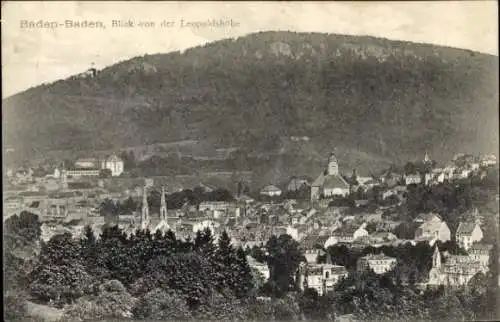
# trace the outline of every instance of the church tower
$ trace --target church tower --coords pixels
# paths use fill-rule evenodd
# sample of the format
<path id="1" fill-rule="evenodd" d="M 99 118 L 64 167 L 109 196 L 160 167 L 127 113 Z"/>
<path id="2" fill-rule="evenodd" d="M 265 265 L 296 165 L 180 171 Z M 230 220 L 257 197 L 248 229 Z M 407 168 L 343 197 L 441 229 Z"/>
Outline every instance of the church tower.
<path id="1" fill-rule="evenodd" d="M 442 274 L 441 267 L 441 255 L 438 247 L 436 245 L 432 259 L 432 267 L 430 271 L 429 272 L 429 277 L 428 284 L 433 285 L 439 285 L 443 283 L 443 278 L 447 278 Z"/>
<path id="2" fill-rule="evenodd" d="M 68 189 L 67 174 L 67 172 L 65 168 L 61 171 L 59 179 L 60 187 L 61 190 L 65 190 Z"/>
<path id="3" fill-rule="evenodd" d="M 428 164 L 426 163 L 431 163 L 432 161 L 428 153 L 427 154 L 427 150 L 425 153 L 424 160 L 423 159 L 424 163 Z"/>
<path id="4" fill-rule="evenodd" d="M 337 159 L 334 154 L 333 152 L 332 152 L 328 160 L 328 165 L 327 174 L 330 175 L 338 175 L 338 171 L 339 172 Z"/>
<path id="5" fill-rule="evenodd" d="M 149 224 L 149 207 L 147 199 L 147 190 L 146 186 L 144 186 L 143 191 L 142 211 L 141 214 L 141 227 L 142 229 L 146 229 Z"/>
<path id="6" fill-rule="evenodd" d="M 432 260 L 432 268 L 435 269 L 439 270 L 441 267 L 441 255 L 438 246 L 436 246 L 435 249 Z"/>
<path id="7" fill-rule="evenodd" d="M 167 221 L 167 207 L 165 198 L 165 194 L 164 187 L 162 187 L 161 192 L 161 198 L 160 215 L 160 219 L 166 221 Z"/>

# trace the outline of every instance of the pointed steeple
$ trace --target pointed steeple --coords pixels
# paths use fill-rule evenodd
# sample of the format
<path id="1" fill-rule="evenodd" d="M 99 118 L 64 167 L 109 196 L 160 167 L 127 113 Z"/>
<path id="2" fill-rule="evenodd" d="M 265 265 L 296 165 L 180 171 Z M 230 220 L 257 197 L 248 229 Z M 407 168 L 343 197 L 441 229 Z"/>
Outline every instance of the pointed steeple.
<path id="1" fill-rule="evenodd" d="M 149 207 L 147 199 L 147 190 L 146 186 L 144 186 L 143 191 L 142 211 L 141 216 L 141 227 L 142 229 L 146 229 L 149 224 Z"/>
<path id="2" fill-rule="evenodd" d="M 328 253 L 326 253 L 326 264 L 331 265 L 332 265 L 331 255 Z"/>
<path id="3" fill-rule="evenodd" d="M 423 159 L 424 163 L 430 163 L 432 161 L 427 151 L 425 152 L 424 161 Z"/>
<path id="4" fill-rule="evenodd" d="M 432 260 L 432 268 L 435 269 L 440 269 L 441 267 L 441 255 L 438 247 L 436 244 Z"/>
<path id="5" fill-rule="evenodd" d="M 165 192 L 164 187 L 162 187 L 161 192 L 161 198 L 160 215 L 160 219 L 163 220 L 167 221 L 167 206 L 165 196 Z"/>

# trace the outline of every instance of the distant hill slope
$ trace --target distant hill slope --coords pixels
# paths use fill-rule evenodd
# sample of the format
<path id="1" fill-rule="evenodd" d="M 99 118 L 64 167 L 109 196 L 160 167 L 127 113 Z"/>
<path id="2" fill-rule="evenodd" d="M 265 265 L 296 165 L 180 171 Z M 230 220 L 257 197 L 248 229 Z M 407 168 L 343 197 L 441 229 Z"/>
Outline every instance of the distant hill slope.
<path id="1" fill-rule="evenodd" d="M 373 38 L 313 33 L 264 32 L 233 39 L 219 41 L 185 51 L 139 57 L 105 68 L 95 78 L 63 80 L 34 88 L 3 100 L 4 144 L 16 147 L 25 156 L 50 150 L 86 150 L 115 148 L 198 138 L 213 147 L 239 147 L 246 151 L 268 153 L 283 150 L 283 139 L 292 136 L 309 136 L 309 152 L 323 155 L 335 145 L 388 159 L 420 157 L 425 149 L 438 159 L 448 158 L 457 151 L 494 152 L 498 150 L 498 57 L 465 50 Z"/>

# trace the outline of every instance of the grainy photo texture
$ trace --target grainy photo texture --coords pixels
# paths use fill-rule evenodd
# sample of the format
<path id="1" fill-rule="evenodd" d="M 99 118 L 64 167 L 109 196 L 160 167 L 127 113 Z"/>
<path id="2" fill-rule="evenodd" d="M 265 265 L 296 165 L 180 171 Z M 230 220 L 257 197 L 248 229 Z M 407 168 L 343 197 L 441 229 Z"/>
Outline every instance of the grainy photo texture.
<path id="1" fill-rule="evenodd" d="M 493 1 L 399 2 L 38 2 L 2 1 L 2 89 L 4 320 L 9 321 L 383 321 L 499 321 L 499 126 L 497 2 Z"/>

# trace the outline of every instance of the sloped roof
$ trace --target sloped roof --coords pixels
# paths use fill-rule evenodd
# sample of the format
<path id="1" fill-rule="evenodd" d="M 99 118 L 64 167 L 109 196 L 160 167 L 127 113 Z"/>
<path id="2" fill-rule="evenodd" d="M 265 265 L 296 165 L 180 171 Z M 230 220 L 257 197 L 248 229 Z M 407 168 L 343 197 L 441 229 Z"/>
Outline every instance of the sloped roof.
<path id="1" fill-rule="evenodd" d="M 277 187 L 273 185 L 268 185 L 264 187 L 261 191 L 261 193 L 266 192 L 282 192 L 280 191 L 282 190 Z"/>
<path id="2" fill-rule="evenodd" d="M 370 254 L 366 255 L 361 259 L 372 260 L 389 260 L 396 259 L 396 258 L 385 255 L 383 252 L 379 254 Z"/>
<path id="3" fill-rule="evenodd" d="M 315 187 L 319 187 L 323 185 L 325 180 L 325 172 L 322 172 L 312 184 L 311 186 Z"/>
<path id="4" fill-rule="evenodd" d="M 323 187 L 324 188 L 328 189 L 341 188 L 349 188 L 349 185 L 344 178 L 343 178 L 339 175 L 327 175 L 324 180 Z"/>
<path id="5" fill-rule="evenodd" d="M 88 157 L 84 158 L 80 158 L 75 161 L 76 162 L 96 162 L 97 160 L 97 158 L 93 157 Z"/>
<path id="6" fill-rule="evenodd" d="M 309 186 L 310 184 L 307 178 L 297 177 L 299 178 L 292 178 L 288 184 L 287 189 L 289 191 L 294 191 L 299 189 L 302 185 L 306 185 Z"/>
<path id="7" fill-rule="evenodd" d="M 470 251 L 483 251 L 488 252 L 492 250 L 493 249 L 493 245 L 489 244 L 477 243 L 475 243 L 471 246 Z"/>
<path id="8" fill-rule="evenodd" d="M 437 225 L 436 222 L 431 221 L 427 221 L 420 225 L 420 227 L 418 228 L 422 233 L 427 234 L 433 234 L 433 233 L 438 231 L 441 229 L 442 225 L 446 225 L 447 226 L 445 222 L 439 222 Z"/>
<path id="9" fill-rule="evenodd" d="M 123 162 L 123 160 L 119 157 L 115 155 L 113 155 L 109 156 L 106 160 L 108 162 Z"/>
<path id="10" fill-rule="evenodd" d="M 333 234 L 335 236 L 352 236 L 359 228 L 360 227 L 352 226 L 344 226 L 334 231 Z"/>
<path id="11" fill-rule="evenodd" d="M 311 235 L 307 235 L 301 242 L 301 246 L 305 249 L 313 249 L 322 248 L 329 237 L 330 236 Z"/>
<path id="12" fill-rule="evenodd" d="M 434 213 L 421 213 L 413 220 L 416 221 L 422 221 L 424 222 L 432 220 L 433 218 L 437 218 L 440 220 L 442 220 L 440 216 L 438 214 Z"/>
<path id="13" fill-rule="evenodd" d="M 462 222 L 458 226 L 456 234 L 459 235 L 471 235 L 476 225 L 475 223 L 467 222 L 466 223 Z"/>

